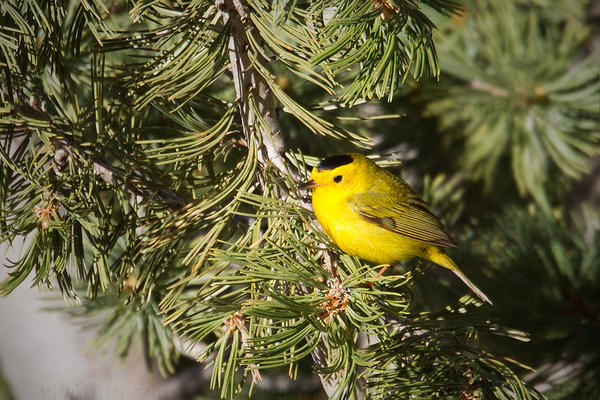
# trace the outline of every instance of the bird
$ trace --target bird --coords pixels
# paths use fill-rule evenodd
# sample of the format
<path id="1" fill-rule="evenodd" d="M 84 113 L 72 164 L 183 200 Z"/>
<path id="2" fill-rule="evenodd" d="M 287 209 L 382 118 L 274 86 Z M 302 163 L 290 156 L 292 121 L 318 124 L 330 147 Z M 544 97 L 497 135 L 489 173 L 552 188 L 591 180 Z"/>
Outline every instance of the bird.
<path id="1" fill-rule="evenodd" d="M 312 204 L 315 215 L 327 236 L 345 253 L 379 265 L 385 265 L 374 278 L 378 279 L 390 265 L 410 258 L 417 257 L 427 260 L 450 270 L 461 279 L 471 291 L 484 301 L 493 304 L 490 300 L 474 283 L 470 281 L 446 252 L 444 248 L 457 247 L 457 244 L 446 231 L 439 218 L 432 213 L 428 205 L 414 190 L 408 183 L 378 165 L 361 153 L 346 153 L 325 158 L 312 169 L 309 181 L 300 184 L 299 189 L 312 189 Z"/>

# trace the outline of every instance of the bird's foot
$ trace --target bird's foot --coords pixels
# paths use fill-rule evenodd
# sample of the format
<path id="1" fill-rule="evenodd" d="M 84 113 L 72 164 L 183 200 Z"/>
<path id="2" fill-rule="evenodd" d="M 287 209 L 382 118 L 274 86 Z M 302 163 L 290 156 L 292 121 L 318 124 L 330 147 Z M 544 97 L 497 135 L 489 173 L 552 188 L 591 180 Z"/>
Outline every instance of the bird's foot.
<path id="1" fill-rule="evenodd" d="M 374 288 L 373 287 L 376 282 L 390 266 L 391 265 L 384 265 L 375 276 L 370 280 L 362 284 L 361 286 L 370 289 Z"/>

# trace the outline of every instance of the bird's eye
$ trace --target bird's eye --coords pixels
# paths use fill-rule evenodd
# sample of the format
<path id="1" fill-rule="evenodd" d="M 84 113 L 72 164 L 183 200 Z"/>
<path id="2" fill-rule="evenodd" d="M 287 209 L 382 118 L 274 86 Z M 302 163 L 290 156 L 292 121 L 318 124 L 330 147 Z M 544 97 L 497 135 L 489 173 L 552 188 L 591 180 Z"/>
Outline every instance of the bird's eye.
<path id="1" fill-rule="evenodd" d="M 333 178 L 333 179 L 335 183 L 339 183 L 341 182 L 343 177 L 340 175 L 338 175 Z"/>

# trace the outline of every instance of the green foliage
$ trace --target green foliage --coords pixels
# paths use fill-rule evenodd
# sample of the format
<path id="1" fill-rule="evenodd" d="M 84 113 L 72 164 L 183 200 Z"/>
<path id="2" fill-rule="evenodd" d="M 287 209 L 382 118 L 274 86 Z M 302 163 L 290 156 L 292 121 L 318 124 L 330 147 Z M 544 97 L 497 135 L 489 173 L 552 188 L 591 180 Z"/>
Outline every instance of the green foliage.
<path id="1" fill-rule="evenodd" d="M 440 73 L 434 40 L 438 45 L 444 80 L 436 89 L 427 89 L 425 111 L 465 147 L 449 154 L 460 161 L 460 168 L 423 180 L 426 197 L 446 221 L 459 225 L 459 240 L 476 243 L 473 225 L 484 235 L 500 232 L 502 251 L 484 246 L 459 256 L 468 268 L 523 268 L 540 275 L 553 270 L 552 292 L 567 276 L 573 287 L 591 293 L 598 285 L 578 286 L 592 275 L 597 243 L 577 241 L 566 224 L 542 237 L 537 248 L 523 237 L 551 224 L 545 215 L 538 226 L 523 216 L 523 231 L 512 237 L 509 229 L 486 226 L 487 199 L 480 194 L 472 201 L 473 181 L 485 180 L 490 191 L 497 189 L 498 173 L 509 158 L 517 188 L 545 207 L 564 198 L 566 185 L 551 185 L 551 173 L 573 180 L 589 170 L 589 156 L 598 153 L 598 86 L 595 56 L 585 54 L 575 63 L 590 30 L 558 12 L 539 17 L 524 4 L 481 3 L 454 27 L 446 18 L 456 5 L 446 1 L 258 1 L 88 2 L 73 0 L 59 3 L 9 0 L 1 4 L 0 63 L 2 82 L 0 117 L 0 241 L 12 243 L 27 235 L 30 242 L 22 258 L 10 262 L 10 276 L 0 284 L 0 295 L 7 295 L 32 274 L 35 284 L 58 286 L 64 296 L 82 304 L 67 311 L 74 316 L 95 316 L 100 323 L 98 343 L 106 346 L 114 339 L 118 356 L 124 356 L 138 339 L 146 356 L 165 374 L 178 370 L 175 342 L 203 350 L 195 356 L 212 370 L 211 386 L 224 398 L 232 398 L 271 369 L 295 378 L 309 362 L 330 398 L 497 398 L 536 399 L 542 396 L 522 382 L 522 366 L 481 347 L 506 337 L 524 339 L 521 332 L 500 327 L 504 322 L 531 331 L 548 322 L 541 316 L 525 327 L 509 316 L 488 318 L 478 301 L 467 295 L 456 302 L 456 293 L 465 289 L 453 280 L 454 295 L 439 290 L 444 306 L 417 299 L 421 289 L 420 267 L 372 280 L 379 268 L 341 253 L 321 231 L 298 184 L 321 154 L 372 144 L 379 134 L 382 143 L 399 142 L 399 130 L 381 133 L 382 118 L 400 114 L 397 108 L 387 112 L 373 99 L 397 100 L 401 85 Z M 589 363 L 575 342 L 570 349 L 574 361 Z M 421 142 L 420 155 L 430 157 L 437 144 Z M 397 157 L 374 157 L 382 166 L 398 166 Z M 443 28 L 444 37 L 435 37 L 433 19 Z M 596 375 L 581 374 L 578 390 Z M 468 256 L 485 258 L 486 263 L 469 262 Z M 503 293 L 491 296 L 502 305 Z M 553 298 L 554 308 L 566 298 Z"/>
<path id="2" fill-rule="evenodd" d="M 113 285 L 93 299 L 86 298 L 82 295 L 82 304 L 54 308 L 65 312 L 72 317 L 82 320 L 87 327 L 94 327 L 98 329 L 96 337 L 88 346 L 91 351 L 105 351 L 113 347 L 116 356 L 124 358 L 136 345 L 138 353 L 143 350 L 149 367 L 156 366 L 159 372 L 163 375 L 174 372 L 178 357 L 173 339 L 171 326 L 165 323 L 165 319 L 154 300 L 144 302 L 132 301 L 128 298 L 128 292 L 135 284 L 135 278 L 133 274 L 125 283 L 125 292 L 120 295 Z"/>
<path id="3" fill-rule="evenodd" d="M 477 398 L 512 399 L 516 398 L 531 399 L 538 399 L 542 397 L 530 391 L 507 366 L 485 353 L 456 342 L 455 332 L 436 331 L 401 339 L 395 338 L 390 342 L 382 342 L 374 347 L 374 353 L 379 354 L 377 372 L 373 376 L 375 382 L 371 388 L 373 398 L 402 398 L 410 396 L 417 398 Z M 392 371 L 386 370 L 389 365 L 393 367 Z M 399 373 L 394 369 L 400 369 Z M 440 385 L 440 381 L 446 382 Z"/>
<path id="4" fill-rule="evenodd" d="M 500 219 L 494 230 L 481 238 L 489 245 L 480 247 L 479 255 L 493 260 L 491 273 L 495 280 L 502 274 L 504 282 L 502 291 L 498 290 L 495 297 L 493 288 L 491 296 L 498 299 L 498 313 L 500 318 L 516 328 L 532 333 L 532 344 L 520 350 L 519 355 L 521 359 L 540 368 L 532 378 L 533 383 L 555 385 L 559 383 L 568 383 L 569 389 L 561 398 L 575 397 L 579 393 L 600 393 L 600 371 L 598 363 L 600 351 L 597 341 L 591 339 L 600 335 L 599 320 L 600 303 L 596 294 L 600 281 L 600 274 L 597 266 L 600 253 L 600 213 L 586 205 L 579 213 L 563 213 L 558 221 L 539 214 L 510 209 Z M 535 281 L 524 281 L 522 270 L 542 278 Z M 552 348 L 554 352 L 542 352 L 538 350 Z M 556 372 L 564 369 L 564 376 Z M 506 295 L 500 296 L 501 291 Z"/>
<path id="5" fill-rule="evenodd" d="M 440 128 L 463 140 L 469 151 L 462 154 L 458 161 L 463 170 L 473 174 L 473 178 L 484 180 L 489 191 L 494 187 L 494 180 L 500 179 L 508 160 L 519 193 L 533 197 L 536 202 L 547 209 L 557 193 L 554 186 L 579 177 L 590 169 L 590 156 L 600 154 L 600 111 L 598 107 L 600 88 L 598 69 L 600 58 L 597 53 L 586 54 L 584 49 L 589 33 L 583 23 L 573 19 L 552 23 L 540 15 L 540 10 L 534 7 L 524 10 L 512 3 L 484 1 L 466 8 L 460 18 L 456 17 L 453 23 L 447 23 L 439 44 L 441 67 L 445 78 L 437 89 L 428 91 L 425 95 L 428 100 L 425 115 L 438 117 Z"/>

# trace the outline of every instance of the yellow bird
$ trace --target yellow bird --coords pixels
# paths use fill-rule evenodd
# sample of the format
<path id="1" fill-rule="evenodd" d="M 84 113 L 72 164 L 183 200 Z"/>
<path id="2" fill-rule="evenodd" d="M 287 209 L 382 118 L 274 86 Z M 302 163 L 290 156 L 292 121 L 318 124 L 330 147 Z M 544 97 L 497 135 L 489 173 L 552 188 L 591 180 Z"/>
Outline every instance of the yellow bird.
<path id="1" fill-rule="evenodd" d="M 430 211 L 426 202 L 422 200 L 406 182 L 378 166 L 364 155 L 355 153 L 334 156 L 324 159 L 312 170 L 311 179 L 300 186 L 301 189 L 313 189 L 312 202 L 315 214 L 327 235 L 346 253 L 379 264 L 392 264 L 408 258 L 419 257 L 451 270 L 481 299 L 491 304 L 487 296 L 469 280 L 442 248 L 457 246 L 446 231 L 438 218 Z M 387 267 L 383 267 L 377 276 L 381 275 Z"/>

